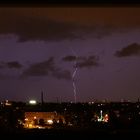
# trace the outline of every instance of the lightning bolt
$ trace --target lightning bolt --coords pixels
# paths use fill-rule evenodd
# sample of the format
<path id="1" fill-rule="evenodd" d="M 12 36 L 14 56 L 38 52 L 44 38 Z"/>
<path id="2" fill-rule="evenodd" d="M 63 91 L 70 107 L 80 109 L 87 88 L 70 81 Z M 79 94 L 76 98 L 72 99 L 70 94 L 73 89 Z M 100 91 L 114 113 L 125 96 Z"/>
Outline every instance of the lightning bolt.
<path id="1" fill-rule="evenodd" d="M 74 98 L 75 104 L 77 101 L 77 97 L 76 99 L 77 94 L 75 82 L 75 77 L 78 69 L 77 68 L 76 66 L 75 69 L 72 75 L 73 87 L 74 94 Z"/>
<path id="2" fill-rule="evenodd" d="M 73 87 L 74 97 L 74 101 L 76 104 L 77 100 L 77 92 L 76 88 L 75 79 L 77 72 L 78 68 L 77 67 L 77 55 L 75 51 L 71 48 L 70 48 L 72 52 L 76 58 L 74 62 L 74 70 L 72 74 L 72 81 Z"/>

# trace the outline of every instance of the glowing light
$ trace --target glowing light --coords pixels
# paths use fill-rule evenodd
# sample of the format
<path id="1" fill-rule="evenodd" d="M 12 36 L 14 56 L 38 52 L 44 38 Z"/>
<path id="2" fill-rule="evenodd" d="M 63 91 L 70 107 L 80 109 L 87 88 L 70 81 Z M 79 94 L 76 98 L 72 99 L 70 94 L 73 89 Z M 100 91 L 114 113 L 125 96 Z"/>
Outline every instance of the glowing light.
<path id="1" fill-rule="evenodd" d="M 101 122 L 103 120 L 100 118 L 98 118 L 98 122 Z"/>
<path id="2" fill-rule="evenodd" d="M 25 118 L 25 121 L 28 121 L 28 118 Z"/>
<path id="3" fill-rule="evenodd" d="M 103 113 L 102 115 L 103 111 L 101 109 L 100 113 L 101 117 L 100 115 L 102 121 L 103 118 Z"/>
<path id="4" fill-rule="evenodd" d="M 29 124 L 29 128 L 33 128 L 33 125 L 31 124 Z"/>
<path id="5" fill-rule="evenodd" d="M 104 116 L 107 117 L 109 115 L 107 114 Z"/>
<path id="6" fill-rule="evenodd" d="M 29 104 L 31 104 L 33 105 L 37 103 L 36 100 L 31 100 L 30 99 Z"/>
<path id="7" fill-rule="evenodd" d="M 36 128 L 41 129 L 45 129 L 45 127 L 39 126 Z"/>
<path id="8" fill-rule="evenodd" d="M 109 118 L 108 114 L 103 115 L 102 113 L 102 109 L 100 112 L 100 116 L 101 117 L 97 116 L 97 121 L 100 122 L 108 122 Z"/>
<path id="9" fill-rule="evenodd" d="M 35 119 L 38 117 L 34 116 L 34 120 Z"/>
<path id="10" fill-rule="evenodd" d="M 108 114 L 105 114 L 104 118 L 104 122 L 108 122 L 109 119 Z"/>
<path id="11" fill-rule="evenodd" d="M 53 120 L 47 120 L 48 124 L 53 124 Z"/>
<path id="12" fill-rule="evenodd" d="M 5 102 L 6 107 L 7 106 L 11 106 L 12 105 L 7 99 Z"/>

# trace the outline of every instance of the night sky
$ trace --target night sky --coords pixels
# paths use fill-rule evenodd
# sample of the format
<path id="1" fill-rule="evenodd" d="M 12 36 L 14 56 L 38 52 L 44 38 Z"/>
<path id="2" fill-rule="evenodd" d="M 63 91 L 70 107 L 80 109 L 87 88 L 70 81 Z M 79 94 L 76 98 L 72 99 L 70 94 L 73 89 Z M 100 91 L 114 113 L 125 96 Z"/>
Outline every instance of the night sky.
<path id="1" fill-rule="evenodd" d="M 52 101 L 54 102 L 58 100 L 65 101 L 74 101 L 73 82 L 75 82 L 77 94 L 77 101 L 81 101 L 102 100 L 107 99 L 113 101 L 119 101 L 123 99 L 135 101 L 140 97 L 140 8 L 136 7 L 57 7 L 45 7 L 40 8 L 30 7 L 8 7 L 0 8 L 0 100 L 8 99 L 18 101 L 26 101 L 30 99 L 35 99 L 40 102 L 40 94 L 42 90 L 44 93 L 44 101 Z M 72 75 L 75 69 L 76 67 L 78 69 L 73 80 Z"/>

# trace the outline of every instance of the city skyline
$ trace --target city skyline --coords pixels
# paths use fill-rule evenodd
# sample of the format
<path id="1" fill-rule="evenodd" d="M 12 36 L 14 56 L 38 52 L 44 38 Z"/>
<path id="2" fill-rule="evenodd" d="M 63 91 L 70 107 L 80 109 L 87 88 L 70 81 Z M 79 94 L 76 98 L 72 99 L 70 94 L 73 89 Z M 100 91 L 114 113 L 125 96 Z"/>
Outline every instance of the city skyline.
<path id="1" fill-rule="evenodd" d="M 62 101 L 75 101 L 73 83 L 74 81 L 76 88 L 76 96 L 77 102 L 80 101 L 103 100 L 105 99 L 113 101 L 119 101 L 123 99 L 135 101 L 139 98 L 140 88 L 139 84 L 140 82 L 140 25 L 140 7 L 66 7 L 62 7 L 44 7 L 40 8 L 34 7 L 8 7 L 0 8 L 0 16 L 1 20 L 0 25 L 0 97 L 1 100 L 7 99 L 12 100 L 26 101 L 30 99 L 40 100 L 40 94 L 42 90 L 44 94 L 44 101 L 55 101 L 59 99 Z"/>

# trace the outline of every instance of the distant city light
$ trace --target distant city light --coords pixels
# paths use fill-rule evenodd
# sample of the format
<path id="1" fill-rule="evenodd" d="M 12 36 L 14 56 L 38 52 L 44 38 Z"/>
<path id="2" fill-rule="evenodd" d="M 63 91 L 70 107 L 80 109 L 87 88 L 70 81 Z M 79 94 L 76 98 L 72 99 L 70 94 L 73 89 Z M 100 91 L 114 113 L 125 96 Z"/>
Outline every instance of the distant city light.
<path id="1" fill-rule="evenodd" d="M 105 114 L 104 118 L 104 122 L 108 122 L 109 119 L 108 114 Z"/>
<path id="2" fill-rule="evenodd" d="M 36 128 L 41 129 L 45 129 L 45 127 L 39 126 Z"/>
<path id="3" fill-rule="evenodd" d="M 53 120 L 47 120 L 48 124 L 53 124 Z"/>
<path id="4" fill-rule="evenodd" d="M 100 117 L 99 115 L 97 121 L 100 122 L 108 122 L 109 118 L 108 114 L 103 115 L 103 112 L 104 111 L 100 110 Z"/>
<path id="5" fill-rule="evenodd" d="M 29 104 L 33 104 L 33 105 L 37 103 L 36 100 L 31 100 L 30 99 Z"/>
<path id="6" fill-rule="evenodd" d="M 25 118 L 25 121 L 28 121 L 28 118 Z"/>
<path id="7" fill-rule="evenodd" d="M 29 127 L 29 128 L 33 128 L 33 126 L 30 122 Z"/>
<path id="8" fill-rule="evenodd" d="M 11 103 L 7 100 L 5 102 L 6 107 L 7 106 L 11 106 L 13 104 Z"/>

